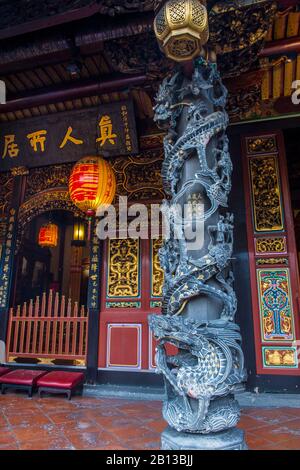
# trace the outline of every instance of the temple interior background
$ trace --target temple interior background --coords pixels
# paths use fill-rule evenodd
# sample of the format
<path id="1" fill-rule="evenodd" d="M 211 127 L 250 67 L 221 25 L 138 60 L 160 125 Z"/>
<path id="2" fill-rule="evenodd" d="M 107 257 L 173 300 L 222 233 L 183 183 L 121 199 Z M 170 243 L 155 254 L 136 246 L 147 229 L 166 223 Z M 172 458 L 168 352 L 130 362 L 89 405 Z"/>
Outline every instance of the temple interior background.
<path id="1" fill-rule="evenodd" d="M 116 179 L 116 196 L 127 196 L 129 203 L 161 203 L 165 196 L 161 177 L 164 132 L 153 122 L 155 97 L 162 80 L 175 66 L 159 49 L 153 31 L 154 1 L 127 2 L 82 0 L 77 2 L 29 2 L 26 9 L 7 8 L 8 2 L 4 0 L 0 2 L 0 78 L 6 85 L 7 101 L 0 108 L 0 241 L 1 245 L 0 314 L 0 338 L 6 345 L 5 363 L 13 366 L 84 370 L 90 383 L 108 383 L 162 386 L 162 378 L 155 374 L 155 341 L 148 326 L 148 314 L 161 314 L 163 274 L 159 259 L 161 240 L 113 239 L 101 241 L 96 237 L 94 217 L 90 242 L 87 236 L 90 223 L 86 214 L 75 206 L 69 195 L 69 178 L 75 163 L 87 155 L 100 155 L 110 163 Z M 295 392 L 299 385 L 300 370 L 296 340 L 300 341 L 299 282 L 300 233 L 300 119 L 299 106 L 292 103 L 293 82 L 300 79 L 300 20 L 299 1 L 237 2 L 236 8 L 229 8 L 227 2 L 207 1 L 210 23 L 209 48 L 216 50 L 219 72 L 229 91 L 227 109 L 230 121 L 228 132 L 234 171 L 230 208 L 235 214 L 235 234 L 233 267 L 239 307 L 236 319 L 242 332 L 248 380 L 246 386 L 248 390 Z M 42 240 L 41 230 L 51 224 L 57 232 L 42 235 L 54 237 L 52 242 Z M 284 300 L 284 307 L 279 307 L 274 298 L 280 294 Z M 282 329 L 271 327 L 280 316 Z"/>

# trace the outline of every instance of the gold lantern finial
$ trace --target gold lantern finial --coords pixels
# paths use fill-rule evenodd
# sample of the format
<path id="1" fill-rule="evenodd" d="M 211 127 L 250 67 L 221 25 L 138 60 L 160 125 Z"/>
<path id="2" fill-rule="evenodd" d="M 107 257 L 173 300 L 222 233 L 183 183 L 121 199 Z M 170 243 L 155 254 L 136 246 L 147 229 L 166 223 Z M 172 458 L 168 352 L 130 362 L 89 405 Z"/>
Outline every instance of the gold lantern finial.
<path id="1" fill-rule="evenodd" d="M 157 39 L 161 48 L 167 57 L 177 62 L 189 61 L 200 55 L 203 46 L 207 43 L 209 36 L 208 15 L 206 5 L 206 0 L 168 0 L 157 13 L 154 22 L 154 28 Z"/>

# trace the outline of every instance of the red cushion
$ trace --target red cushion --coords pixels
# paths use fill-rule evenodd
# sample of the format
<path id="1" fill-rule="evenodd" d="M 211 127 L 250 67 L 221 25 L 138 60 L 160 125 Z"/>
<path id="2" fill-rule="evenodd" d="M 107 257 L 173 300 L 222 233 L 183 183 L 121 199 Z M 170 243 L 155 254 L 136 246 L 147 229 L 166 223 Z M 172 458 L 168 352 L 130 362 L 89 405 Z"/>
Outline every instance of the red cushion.
<path id="1" fill-rule="evenodd" d="M 17 369 L 19 370 L 14 370 L 8 373 L 1 377 L 0 378 L 0 383 L 31 386 L 36 384 L 37 380 L 47 372 L 45 371 L 35 370 Z"/>
<path id="2" fill-rule="evenodd" d="M 40 387 L 56 388 L 67 389 L 72 389 L 79 384 L 84 382 L 84 374 L 81 372 L 72 372 L 58 371 L 54 371 L 48 373 L 41 378 L 37 382 L 37 386 Z"/>
<path id="3" fill-rule="evenodd" d="M 5 374 L 6 374 L 11 371 L 11 369 L 6 367 L 0 367 L 0 376 L 1 376 Z"/>

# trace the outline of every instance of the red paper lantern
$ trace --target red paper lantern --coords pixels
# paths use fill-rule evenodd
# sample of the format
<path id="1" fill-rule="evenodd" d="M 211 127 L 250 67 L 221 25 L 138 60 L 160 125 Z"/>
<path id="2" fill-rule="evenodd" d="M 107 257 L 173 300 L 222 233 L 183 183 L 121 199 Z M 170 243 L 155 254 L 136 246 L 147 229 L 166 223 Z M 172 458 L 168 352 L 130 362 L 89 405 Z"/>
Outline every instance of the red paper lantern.
<path id="1" fill-rule="evenodd" d="M 58 240 L 58 228 L 57 224 L 49 223 L 44 225 L 40 227 L 38 241 L 39 246 L 44 247 L 52 248 L 57 246 Z"/>
<path id="2" fill-rule="evenodd" d="M 76 206 L 88 215 L 91 216 L 95 215 L 96 209 L 102 205 L 108 205 L 112 203 L 116 192 L 116 181 L 114 172 L 109 162 L 97 156 L 89 156 L 83 158 L 75 164 L 71 173 L 69 181 L 69 191 L 71 199 Z"/>

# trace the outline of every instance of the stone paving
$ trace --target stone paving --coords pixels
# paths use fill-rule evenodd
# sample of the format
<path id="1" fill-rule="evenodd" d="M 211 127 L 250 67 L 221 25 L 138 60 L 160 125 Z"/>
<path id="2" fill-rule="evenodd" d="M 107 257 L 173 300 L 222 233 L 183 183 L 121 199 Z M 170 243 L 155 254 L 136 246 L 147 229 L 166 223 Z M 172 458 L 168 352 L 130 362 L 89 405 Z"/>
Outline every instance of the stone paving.
<path id="1" fill-rule="evenodd" d="M 31 399 L 19 393 L 8 392 L 6 396 L 0 396 L 0 450 L 11 450 L 16 449 L 31 450 L 80 449 L 100 450 L 151 450 L 159 449 L 160 432 L 167 426 L 161 417 L 161 403 L 152 401 L 131 401 L 118 399 L 81 397 L 74 397 L 69 403 L 64 397 L 46 397 L 39 400 L 36 395 Z M 300 409 L 290 408 L 244 408 L 239 426 L 245 430 L 247 443 L 250 449 L 257 450 L 275 450 L 300 449 Z"/>

